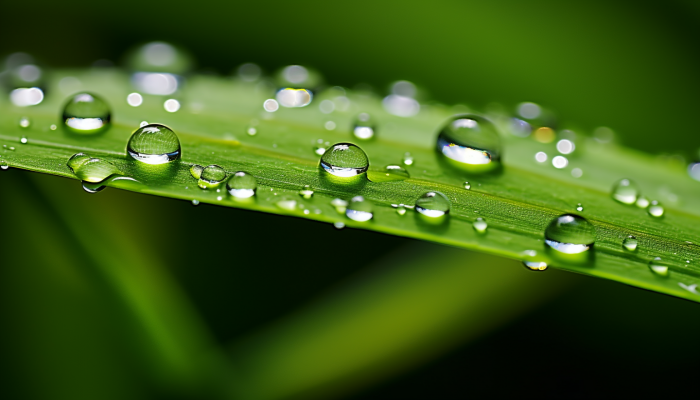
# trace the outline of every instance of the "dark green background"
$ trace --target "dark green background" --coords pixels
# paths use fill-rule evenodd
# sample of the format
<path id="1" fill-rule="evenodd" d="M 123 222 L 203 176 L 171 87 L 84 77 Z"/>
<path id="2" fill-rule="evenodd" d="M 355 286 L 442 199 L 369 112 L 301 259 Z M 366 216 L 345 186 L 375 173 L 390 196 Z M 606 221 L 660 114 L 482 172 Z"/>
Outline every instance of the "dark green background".
<path id="1" fill-rule="evenodd" d="M 202 71 L 228 74 L 241 62 L 256 61 L 269 72 L 284 65 L 300 63 L 318 68 L 329 83 L 351 86 L 364 81 L 383 91 L 395 79 L 413 80 L 438 101 L 482 107 L 496 100 L 510 107 L 521 101 L 535 101 L 555 111 L 563 125 L 587 131 L 602 124 L 614 129 L 624 144 L 653 153 L 679 153 L 691 159 L 700 145 L 696 129 L 700 87 L 700 54 L 696 49 L 700 34 L 700 7 L 693 2 L 513 1 L 475 1 L 231 2 L 204 0 L 186 3 L 129 1 L 13 2 L 2 6 L 0 53 L 29 51 L 50 67 L 82 67 L 104 58 L 119 62 L 124 51 L 136 43 L 151 40 L 170 40 L 192 51 Z M 698 305 L 610 283 L 581 277 L 574 289 L 527 316 L 416 371 L 356 395 L 366 399 L 494 397 L 599 397 L 694 394 L 693 378 L 698 372 Z M 406 244 L 407 240 L 348 229 L 336 234 L 361 245 L 355 258 L 327 263 L 337 249 L 325 243 L 330 227 L 311 222 L 205 206 L 194 208 L 188 204 L 108 190 L 86 201 L 78 183 L 60 180 L 52 197 L 37 199 L 37 206 L 49 211 L 51 201 L 90 203 L 112 217 L 128 217 L 134 209 L 155 210 L 172 216 L 175 229 L 166 231 L 144 244 L 165 255 L 199 311 L 222 343 L 287 313 L 343 279 L 361 271 L 366 263 L 389 249 Z M 36 285 L 26 281 L 26 304 L 11 303 L 19 297 L 5 294 L 2 317 L 5 333 L 3 351 L 4 389 L 16 398 L 24 398 L 26 385 L 43 382 L 46 375 L 57 374 L 67 387 L 81 381 L 73 375 L 105 360 L 91 359 L 80 341 L 90 323 L 38 275 Z M 47 246 L 17 235 L 2 238 L 4 293 L 22 293 L 10 270 L 35 266 L 37 251 L 48 251 Z M 0 174 L 4 194 L 0 198 L 40 197 L 26 182 L 26 173 L 11 171 Z M 1 225 L 6 233 L 19 224 L 33 224 L 38 229 L 48 229 L 37 215 L 14 215 L 5 202 Z M 37 332 L 53 324 L 33 326 L 31 312 L 49 314 L 67 340 L 49 339 Z M 231 242 L 245 239 L 226 228 L 232 224 L 253 227 L 244 256 L 230 250 Z M 31 374 L 19 367 L 34 339 L 38 342 L 32 358 L 51 366 Z M 142 390 L 145 398 L 159 391 L 124 371 L 121 379 Z M 252 265 L 272 247 L 283 261 L 254 269 Z M 108 335 L 110 320 L 98 303 L 92 312 L 95 322 Z M 118 370 L 129 370 L 133 360 L 124 355 L 110 360 Z M 107 380 L 85 393 L 98 393 L 119 383 Z M 207 243 L 206 257 L 202 258 L 202 241 Z"/>

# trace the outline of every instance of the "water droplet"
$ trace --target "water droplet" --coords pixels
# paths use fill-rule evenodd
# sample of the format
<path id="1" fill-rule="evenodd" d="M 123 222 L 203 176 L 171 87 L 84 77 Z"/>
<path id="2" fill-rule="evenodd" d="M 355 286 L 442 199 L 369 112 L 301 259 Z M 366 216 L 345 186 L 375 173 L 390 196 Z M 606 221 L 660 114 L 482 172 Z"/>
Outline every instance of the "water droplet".
<path id="1" fill-rule="evenodd" d="M 439 218 L 444 216 L 450 212 L 451 203 L 445 195 L 439 192 L 427 192 L 415 201 L 415 210 L 420 213 L 420 214 L 430 218 Z"/>
<path id="2" fill-rule="evenodd" d="M 420 103 L 412 97 L 404 96 L 396 94 L 392 94 L 385 97 L 382 102 L 385 110 L 391 114 L 401 117 L 411 117 L 416 115 L 420 110 Z"/>
<path id="3" fill-rule="evenodd" d="M 376 127 L 372 119 L 368 113 L 360 113 L 357 117 L 354 123 L 353 131 L 353 135 L 358 139 L 363 140 L 368 140 L 374 137 Z"/>
<path id="4" fill-rule="evenodd" d="M 321 158 L 320 163 L 321 167 L 327 172 L 332 175 L 343 178 L 350 178 L 365 173 L 369 166 L 369 161 L 364 151 L 356 145 L 349 143 L 339 143 L 333 145 L 327 149 Z"/>
<path id="5" fill-rule="evenodd" d="M 200 179 L 202 171 L 203 171 L 204 168 L 205 167 L 197 164 L 193 164 L 190 169 L 190 172 L 192 176 L 196 179 Z"/>
<path id="6" fill-rule="evenodd" d="M 141 94 L 134 92 L 135 93 L 130 93 L 127 97 L 127 102 L 130 106 L 135 107 L 141 106 L 143 102 L 143 98 Z"/>
<path id="7" fill-rule="evenodd" d="M 624 204 L 634 204 L 638 198 L 639 192 L 638 186 L 632 181 L 628 179 L 623 179 L 616 183 L 612 190 L 612 197 L 617 201 Z"/>
<path id="8" fill-rule="evenodd" d="M 285 196 L 275 203 L 277 207 L 289 211 L 293 211 L 295 210 L 297 206 L 297 202 L 295 199 Z"/>
<path id="9" fill-rule="evenodd" d="M 403 164 L 409 166 L 413 165 L 414 161 L 414 160 L 413 156 L 409 153 L 405 153 L 404 157 L 402 159 Z"/>
<path id="10" fill-rule="evenodd" d="M 653 217 L 657 217 L 658 218 L 663 216 L 664 214 L 664 209 L 663 207 L 658 201 L 654 200 L 655 201 L 651 201 L 649 206 L 647 210 L 649 215 Z"/>
<path id="11" fill-rule="evenodd" d="M 53 124 L 51 125 L 50 126 L 50 130 L 55 131 L 57 128 L 58 127 L 54 124 Z"/>
<path id="12" fill-rule="evenodd" d="M 314 153 L 320 156 L 322 156 L 326 151 L 326 147 L 322 145 L 318 145 L 314 146 Z"/>
<path id="13" fill-rule="evenodd" d="M 167 112 L 171 112 L 172 113 L 177 112 L 180 108 L 181 106 L 179 101 L 174 99 L 169 99 L 164 102 L 164 108 Z"/>
<path id="14" fill-rule="evenodd" d="M 571 171 L 571 173 L 572 177 L 576 178 L 580 178 L 583 174 L 583 171 L 579 168 L 573 168 Z"/>
<path id="15" fill-rule="evenodd" d="M 62 118 L 65 125 L 72 132 L 83 134 L 91 134 L 100 132 L 107 128 L 110 122 L 111 116 L 110 108 L 105 101 L 98 96 L 90 93 L 80 93 L 71 97 L 65 105 L 63 111 Z"/>
<path id="16" fill-rule="evenodd" d="M 249 126 L 246 130 L 246 133 L 251 136 L 255 136 L 257 133 L 257 128 L 253 126 Z"/>
<path id="17" fill-rule="evenodd" d="M 554 219 L 548 226 L 545 231 L 545 243 L 551 248 L 561 253 L 568 254 L 580 254 L 589 250 L 593 245 L 595 241 L 596 231 L 592 224 L 584 218 L 576 215 L 566 214 Z"/>
<path id="18" fill-rule="evenodd" d="M 309 199 L 313 197 L 314 192 L 310 187 L 309 185 L 306 185 L 303 189 L 299 191 L 299 195 L 303 198 L 305 199 Z"/>
<path id="19" fill-rule="evenodd" d="M 582 212 L 584 209 L 583 205 L 580 203 L 578 203 L 576 207 L 576 210 L 580 212 Z"/>
<path id="20" fill-rule="evenodd" d="M 541 114 L 541 107 L 535 103 L 527 102 L 523 102 L 518 105 L 517 110 L 518 114 L 522 117 L 526 119 L 534 119 L 538 118 Z"/>
<path id="21" fill-rule="evenodd" d="M 555 168 L 560 169 L 565 168 L 568 164 L 568 159 L 565 157 L 558 155 L 552 158 L 552 164 Z"/>
<path id="22" fill-rule="evenodd" d="M 22 144 L 24 144 L 28 143 L 28 139 L 26 137 L 22 137 L 20 140 L 21 145 Z"/>
<path id="23" fill-rule="evenodd" d="M 479 233 L 485 233 L 488 227 L 488 225 L 484 218 L 478 217 L 473 223 L 473 228 Z"/>
<path id="24" fill-rule="evenodd" d="M 623 240 L 622 244 L 624 248 L 625 249 L 632 252 L 636 250 L 638 245 L 638 241 L 635 236 L 631 235 L 629 235 Z"/>
<path id="25" fill-rule="evenodd" d="M 263 106 L 264 110 L 268 112 L 276 112 L 279 108 L 279 103 L 274 99 L 268 99 L 264 101 Z"/>
<path id="26" fill-rule="evenodd" d="M 649 261 L 648 266 L 651 271 L 656 275 L 662 277 L 669 277 L 669 265 L 665 262 L 659 257 L 655 257 L 654 259 Z"/>
<path id="27" fill-rule="evenodd" d="M 648 207 L 649 207 L 650 203 L 649 199 L 647 197 L 643 196 L 639 196 L 635 204 L 636 204 L 637 207 L 644 209 Z"/>
<path id="28" fill-rule="evenodd" d="M 254 196 L 257 188 L 257 181 L 255 177 L 243 171 L 238 171 L 230 177 L 227 183 L 227 191 L 234 197 L 240 199 L 245 199 Z"/>
<path id="29" fill-rule="evenodd" d="M 68 160 L 67 165 L 72 172 L 76 173 L 77 169 L 90 159 L 91 157 L 86 154 L 81 152 L 82 153 L 77 153 L 75 154 Z"/>
<path id="30" fill-rule="evenodd" d="M 199 205 L 200 203 L 200 201 L 195 199 L 194 198 L 191 202 L 192 205 L 195 206 Z"/>
<path id="31" fill-rule="evenodd" d="M 406 214 L 407 210 L 403 205 L 398 205 L 396 208 L 396 212 L 397 214 L 402 216 Z"/>
<path id="32" fill-rule="evenodd" d="M 472 187 L 471 186 L 469 182 L 464 182 L 463 187 L 468 190 Z"/>
<path id="33" fill-rule="evenodd" d="M 344 200 L 339 198 L 334 198 L 330 203 L 336 210 L 339 214 L 344 214 L 347 208 L 348 204 L 348 202 Z"/>
<path id="34" fill-rule="evenodd" d="M 542 261 L 523 261 L 523 265 L 529 270 L 534 271 L 543 271 L 547 269 L 548 267 L 547 263 Z"/>
<path id="35" fill-rule="evenodd" d="M 371 203 L 367 201 L 361 196 L 356 196 L 351 199 L 348 205 L 346 211 L 346 216 L 352 220 L 359 222 L 364 222 L 372 219 L 373 215 L 373 208 Z"/>
<path id="36" fill-rule="evenodd" d="M 202 189 L 215 189 L 225 180 L 226 176 L 226 171 L 221 166 L 215 165 L 210 165 L 202 169 L 198 182 L 198 186 Z"/>
<path id="37" fill-rule="evenodd" d="M 26 117 L 22 117 L 19 121 L 19 126 L 22 128 L 27 128 L 29 127 L 31 123 L 30 119 Z"/>
<path id="38" fill-rule="evenodd" d="M 489 121 L 479 116 L 467 114 L 455 117 L 442 127 L 437 139 L 437 150 L 453 165 L 471 170 L 491 170 L 499 163 L 501 147 L 500 139 L 494 125 Z"/>
<path id="39" fill-rule="evenodd" d="M 345 224 L 342 222 L 335 222 L 333 225 L 335 228 L 339 230 L 345 228 Z"/>
<path id="40" fill-rule="evenodd" d="M 567 139 L 563 139 L 559 141 L 558 141 L 556 145 L 557 151 L 562 154 L 568 154 L 572 153 L 575 149 L 575 144 L 571 141 Z"/>
<path id="41" fill-rule="evenodd" d="M 284 88 L 279 90 L 276 94 L 276 99 L 279 104 L 284 107 L 295 108 L 304 107 L 311 103 L 313 96 L 312 92 L 306 89 Z M 268 111 L 267 107 L 266 105 L 265 108 Z"/>
<path id="42" fill-rule="evenodd" d="M 169 128 L 160 124 L 149 124 L 140 128 L 133 133 L 127 145 L 127 150 L 130 156 L 136 160 L 148 164 L 164 164 L 180 158 L 181 152 L 180 143 L 176 134 Z"/>
<path id="43" fill-rule="evenodd" d="M 9 169 L 9 165 L 8 163 L 4 161 L 0 161 L 0 169 L 3 170 L 7 170 Z"/>

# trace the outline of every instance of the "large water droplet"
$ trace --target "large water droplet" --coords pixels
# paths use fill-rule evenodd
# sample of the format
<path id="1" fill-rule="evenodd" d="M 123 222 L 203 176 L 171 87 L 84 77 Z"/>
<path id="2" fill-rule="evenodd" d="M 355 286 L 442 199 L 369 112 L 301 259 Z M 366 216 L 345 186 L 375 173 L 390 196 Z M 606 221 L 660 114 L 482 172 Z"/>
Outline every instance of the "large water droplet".
<path id="1" fill-rule="evenodd" d="M 376 126 L 374 122 L 368 113 L 360 113 L 357 117 L 354 123 L 353 130 L 353 134 L 357 139 L 364 140 L 368 140 L 374 137 L 376 128 Z"/>
<path id="2" fill-rule="evenodd" d="M 615 200 L 624 204 L 634 204 L 636 201 L 639 194 L 639 190 L 637 185 L 632 181 L 628 179 L 622 179 L 614 185 L 612 192 L 612 196 Z"/>
<path id="3" fill-rule="evenodd" d="M 74 174 L 76 172 L 78 168 L 88 161 L 91 157 L 86 154 L 81 152 L 82 153 L 77 153 L 75 154 L 68 160 L 67 165 L 71 170 Z"/>
<path id="4" fill-rule="evenodd" d="M 67 164 L 78 178 L 85 182 L 94 183 L 98 183 L 103 181 L 109 177 L 116 174 L 121 174 L 119 169 L 108 161 L 97 158 L 91 158 L 82 153 L 78 153 L 70 158 Z"/>
<path id="5" fill-rule="evenodd" d="M 254 196 L 257 188 L 257 181 L 255 177 L 243 171 L 238 171 L 230 177 L 227 183 L 227 191 L 234 197 L 240 199 L 245 199 Z"/>
<path id="6" fill-rule="evenodd" d="M 669 264 L 665 262 L 659 257 L 655 257 L 653 260 L 649 261 L 648 266 L 651 271 L 656 275 L 662 277 L 669 277 Z"/>
<path id="7" fill-rule="evenodd" d="M 437 139 L 437 149 L 452 165 L 475 172 L 490 170 L 496 167 L 500 160 L 501 145 L 499 136 L 494 125 L 484 118 L 474 115 L 467 114 L 454 117 L 441 129 Z"/>
<path id="8" fill-rule="evenodd" d="M 202 189 L 213 189 L 217 187 L 225 180 L 226 176 L 226 171 L 221 166 L 215 165 L 209 165 L 202 170 L 198 182 L 198 186 Z"/>
<path id="9" fill-rule="evenodd" d="M 638 241 L 635 236 L 631 235 L 629 235 L 623 240 L 622 244 L 625 250 L 631 251 L 636 251 L 638 245 Z"/>
<path id="10" fill-rule="evenodd" d="M 346 211 L 346 216 L 352 220 L 360 222 L 364 222 L 372 219 L 373 215 L 373 209 L 372 204 L 361 196 L 356 196 L 351 199 L 348 205 Z"/>
<path id="11" fill-rule="evenodd" d="M 365 173 L 369 166 L 369 161 L 364 151 L 356 145 L 349 143 L 339 143 L 333 145 L 327 149 L 321 158 L 320 163 L 321 167 L 327 172 L 332 175 L 343 178 L 350 178 Z"/>
<path id="12" fill-rule="evenodd" d="M 111 116 L 110 108 L 104 100 L 98 96 L 90 93 L 80 93 L 71 97 L 65 105 L 63 111 L 62 118 L 66 127 L 73 132 L 83 134 L 91 134 L 100 132 L 107 128 L 110 122 Z"/>
<path id="13" fill-rule="evenodd" d="M 649 206 L 647 209 L 647 211 L 650 216 L 658 218 L 663 216 L 664 214 L 664 208 L 658 201 L 654 200 L 655 201 L 651 201 Z"/>
<path id="14" fill-rule="evenodd" d="M 596 233 L 595 229 L 589 221 L 582 217 L 570 214 L 565 214 L 554 219 L 548 226 L 545 231 L 545 243 L 551 248 L 561 253 L 568 254 L 580 254 L 589 250 L 593 245 L 595 241 Z"/>
<path id="15" fill-rule="evenodd" d="M 451 206 L 450 200 L 443 194 L 439 192 L 432 191 L 426 193 L 416 200 L 415 206 L 415 210 L 426 217 L 433 218 L 440 218 L 449 213 Z"/>
<path id="16" fill-rule="evenodd" d="M 180 158 L 181 152 L 180 143 L 178 137 L 171 129 L 164 125 L 158 124 L 150 124 L 140 128 L 133 133 L 127 145 L 127 150 L 130 156 L 136 160 L 148 164 L 164 164 Z"/>

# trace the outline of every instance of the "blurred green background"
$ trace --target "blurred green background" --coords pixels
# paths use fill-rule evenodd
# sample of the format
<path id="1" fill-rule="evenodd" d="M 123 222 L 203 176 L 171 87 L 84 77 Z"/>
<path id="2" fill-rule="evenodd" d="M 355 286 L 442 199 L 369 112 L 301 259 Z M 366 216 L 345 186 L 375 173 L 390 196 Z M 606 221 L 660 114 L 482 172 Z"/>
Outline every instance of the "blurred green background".
<path id="1" fill-rule="evenodd" d="M 109 189 L 95 196 L 82 191 L 78 182 L 12 170 L 0 173 L 2 185 L 1 351 L 2 389 L 11 398 L 50 399 L 192 399 L 215 398 L 260 399 L 305 398 L 402 399 L 489 397 L 624 397 L 693 395 L 700 350 L 693 342 L 700 326 L 697 304 L 554 270 L 541 274 L 527 273 L 518 262 L 374 233 L 332 227 L 308 221 L 145 196 Z M 201 72 L 227 74 L 243 62 L 256 62 L 269 72 L 290 63 L 318 67 L 329 83 L 350 86 L 365 82 L 383 92 L 392 80 L 405 79 L 415 82 L 437 101 L 483 107 L 497 100 L 509 108 L 522 101 L 534 101 L 555 111 L 562 124 L 585 132 L 602 125 L 615 129 L 620 142 L 643 151 L 695 158 L 700 139 L 695 130 L 700 84 L 700 54 L 694 49 L 700 38 L 700 6 L 694 2 L 513 1 L 353 2 L 229 2 L 206 0 L 188 4 L 126 0 L 114 4 L 86 1 L 3 4 L 0 53 L 27 51 L 52 67 L 83 67 L 103 58 L 119 63 L 124 52 L 136 43 L 152 40 L 172 41 L 192 51 Z"/>

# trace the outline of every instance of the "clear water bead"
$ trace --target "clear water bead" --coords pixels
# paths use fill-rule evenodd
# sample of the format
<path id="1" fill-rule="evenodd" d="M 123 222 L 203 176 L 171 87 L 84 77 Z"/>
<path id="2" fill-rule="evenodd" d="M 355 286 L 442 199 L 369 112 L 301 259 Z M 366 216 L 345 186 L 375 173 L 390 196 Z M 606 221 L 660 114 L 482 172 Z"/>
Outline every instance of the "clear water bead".
<path id="1" fill-rule="evenodd" d="M 576 210 L 580 212 L 582 212 L 584 209 L 583 205 L 580 203 L 578 203 L 576 207 Z"/>
<path id="2" fill-rule="evenodd" d="M 365 173 L 369 166 L 369 161 L 364 151 L 356 145 L 349 143 L 339 143 L 333 145 L 325 151 L 320 161 L 321 168 L 332 175 L 343 178 L 350 178 Z"/>
<path id="3" fill-rule="evenodd" d="M 493 169 L 500 162 L 501 145 L 499 135 L 494 125 L 486 119 L 475 115 L 466 114 L 454 117 L 443 126 L 437 138 L 437 151 L 445 157 L 452 165 L 474 171 Z"/>
<path id="4" fill-rule="evenodd" d="M 198 186 L 202 189 L 214 189 L 218 187 L 225 179 L 227 174 L 225 170 L 221 166 L 215 165 L 209 165 L 202 170 L 198 182 Z"/>
<path id="5" fill-rule="evenodd" d="M 481 233 L 485 233 L 488 227 L 488 225 L 484 218 L 478 217 L 473 223 L 473 227 L 476 232 Z"/>
<path id="6" fill-rule="evenodd" d="M 345 212 L 346 216 L 350 219 L 354 221 L 360 222 L 364 222 L 369 220 L 373 218 L 373 208 L 372 204 L 361 196 L 355 196 L 350 201 Z"/>
<path id="7" fill-rule="evenodd" d="M 154 165 L 163 164 L 179 159 L 181 155 L 181 149 L 179 140 L 177 136 L 171 129 L 164 125 L 158 124 L 149 124 L 140 128 L 133 133 L 127 145 L 127 150 L 130 156 L 134 159 L 141 162 Z"/>
<path id="8" fill-rule="evenodd" d="M 450 200 L 442 193 L 436 191 L 432 191 L 424 194 L 415 201 L 415 210 L 426 217 L 433 218 L 439 218 L 444 216 L 449 213 L 451 206 Z"/>
<path id="9" fill-rule="evenodd" d="M 547 269 L 549 265 L 545 262 L 541 261 L 523 261 L 523 264 L 528 270 L 533 271 L 543 271 Z"/>
<path id="10" fill-rule="evenodd" d="M 663 216 L 665 211 L 664 208 L 658 201 L 655 200 L 650 202 L 649 206 L 647 209 L 648 214 L 653 217 L 659 218 Z"/>
<path id="11" fill-rule="evenodd" d="M 669 264 L 665 262 L 659 257 L 655 257 L 654 259 L 649 261 L 648 266 L 651 271 L 656 275 L 664 278 L 669 276 Z"/>
<path id="12" fill-rule="evenodd" d="M 227 190 L 234 198 L 243 199 L 250 198 L 255 195 L 257 187 L 257 181 L 255 177 L 243 171 L 238 171 L 230 177 L 227 183 Z"/>
<path id="13" fill-rule="evenodd" d="M 106 129 L 109 125 L 111 118 L 111 110 L 107 103 L 100 97 L 94 94 L 88 93 L 78 93 L 70 98 L 65 105 L 63 110 L 62 119 L 67 129 L 73 132 L 83 134 L 92 134 L 100 132 Z"/>
<path id="14" fill-rule="evenodd" d="M 376 126 L 373 120 L 368 113 L 360 113 L 357 117 L 354 123 L 353 130 L 353 134 L 355 138 L 362 140 L 368 140 L 373 138 L 375 134 Z"/>
<path id="15" fill-rule="evenodd" d="M 596 236 L 596 231 L 592 224 L 584 218 L 576 215 L 569 214 L 565 214 L 554 219 L 548 226 L 545 231 L 545 242 L 547 246 L 561 253 L 568 254 L 580 254 L 589 250 L 594 244 Z"/>
<path id="16" fill-rule="evenodd" d="M 631 235 L 630 235 L 623 239 L 623 240 L 622 244 L 624 249 L 631 252 L 636 251 L 636 250 L 638 246 L 638 241 L 635 236 Z"/>
<path id="17" fill-rule="evenodd" d="M 612 197 L 617 201 L 624 204 L 633 204 L 636 202 L 639 195 L 639 190 L 637 185 L 632 181 L 628 179 L 622 179 L 615 184 L 612 190 Z"/>
<path id="18" fill-rule="evenodd" d="M 311 199 L 313 196 L 314 192 L 309 185 L 305 185 L 304 188 L 299 191 L 299 194 L 302 198 L 307 199 Z"/>

